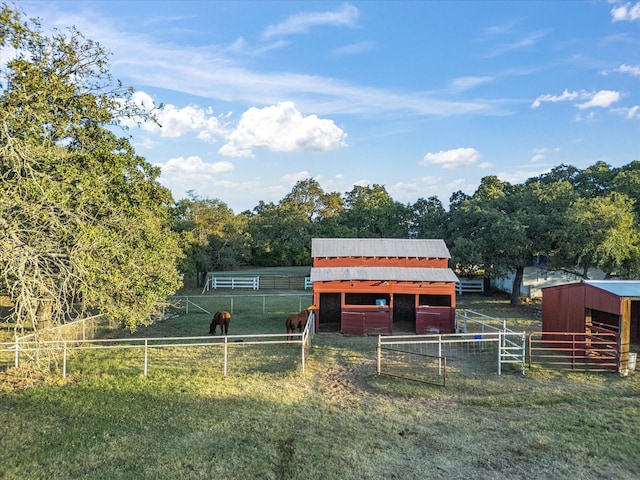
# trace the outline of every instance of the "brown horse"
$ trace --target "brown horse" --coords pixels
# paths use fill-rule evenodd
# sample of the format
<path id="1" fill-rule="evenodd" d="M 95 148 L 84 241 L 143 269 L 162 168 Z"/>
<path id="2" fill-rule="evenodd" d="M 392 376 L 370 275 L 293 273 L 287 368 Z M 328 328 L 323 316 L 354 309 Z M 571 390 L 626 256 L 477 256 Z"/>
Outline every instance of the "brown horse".
<path id="1" fill-rule="evenodd" d="M 220 325 L 220 335 L 228 335 L 228 331 L 229 325 L 231 318 L 231 314 L 226 311 L 220 311 L 215 313 L 211 321 L 209 333 L 212 335 L 216 335 L 217 326 Z"/>
<path id="2" fill-rule="evenodd" d="M 317 308 L 313 305 L 312 305 L 298 313 L 288 315 L 286 319 L 286 330 L 287 334 L 291 333 L 291 334 L 295 333 L 296 329 L 301 333 L 306 326 L 308 318 L 309 313 Z"/>

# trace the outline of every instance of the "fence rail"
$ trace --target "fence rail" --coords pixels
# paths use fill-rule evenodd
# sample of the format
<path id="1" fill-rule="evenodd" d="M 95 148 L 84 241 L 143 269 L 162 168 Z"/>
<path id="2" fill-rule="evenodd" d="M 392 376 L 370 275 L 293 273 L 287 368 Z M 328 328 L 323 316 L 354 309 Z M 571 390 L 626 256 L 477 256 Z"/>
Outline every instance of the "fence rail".
<path id="1" fill-rule="evenodd" d="M 21 338 L 12 343 L 0 344 L 0 351 L 11 352 L 15 357 L 15 367 L 19 366 L 25 356 L 30 360 L 34 355 L 46 352 L 51 357 L 61 357 L 61 366 L 63 379 L 67 376 L 67 361 L 69 353 L 76 351 L 122 349 L 138 349 L 143 351 L 143 373 L 147 377 L 149 362 L 149 349 L 207 347 L 211 348 L 222 349 L 223 363 L 223 375 L 227 375 L 229 360 L 229 350 L 233 349 L 271 345 L 298 345 L 301 349 L 300 354 L 302 374 L 304 373 L 307 353 L 314 330 L 315 315 L 311 311 L 305 329 L 300 333 L 245 335 L 207 336 L 147 338 L 120 338 L 98 339 L 81 338 L 73 339 L 39 340 L 35 338 Z"/>
<path id="2" fill-rule="evenodd" d="M 565 369 L 581 371 L 618 371 L 620 356 L 618 348 L 618 334 L 610 331 L 599 331 L 594 333 L 584 332 L 533 332 L 529 334 L 529 369 L 534 365 L 541 368 Z"/>
<path id="3" fill-rule="evenodd" d="M 211 289 L 226 288 L 234 289 L 239 288 L 247 288 L 255 290 L 259 290 L 260 286 L 260 276 L 228 277 L 212 276 L 214 277 L 208 277 L 203 288 L 202 294 Z"/>
<path id="4" fill-rule="evenodd" d="M 458 294 L 469 293 L 484 293 L 484 280 L 461 280 L 456 283 L 456 291 Z"/>

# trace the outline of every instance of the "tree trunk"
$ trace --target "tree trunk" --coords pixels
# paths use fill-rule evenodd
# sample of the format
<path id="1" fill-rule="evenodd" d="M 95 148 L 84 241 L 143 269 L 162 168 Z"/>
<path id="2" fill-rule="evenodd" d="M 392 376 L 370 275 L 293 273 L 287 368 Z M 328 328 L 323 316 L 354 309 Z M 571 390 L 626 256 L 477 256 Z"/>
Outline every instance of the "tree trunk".
<path id="1" fill-rule="evenodd" d="M 488 274 L 483 277 L 483 295 L 489 295 L 491 290 L 491 278 Z"/>
<path id="2" fill-rule="evenodd" d="M 510 302 L 512 306 L 517 306 L 521 304 L 520 296 L 521 288 L 522 283 L 524 275 L 524 266 L 517 267 L 515 276 L 513 281 L 511 297 L 511 302 Z"/>

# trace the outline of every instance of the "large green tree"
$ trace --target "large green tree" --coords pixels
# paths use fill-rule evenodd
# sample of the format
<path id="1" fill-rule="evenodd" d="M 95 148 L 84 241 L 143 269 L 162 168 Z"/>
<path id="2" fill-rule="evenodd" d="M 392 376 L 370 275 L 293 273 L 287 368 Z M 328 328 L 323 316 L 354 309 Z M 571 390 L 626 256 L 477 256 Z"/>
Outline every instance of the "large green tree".
<path id="1" fill-rule="evenodd" d="M 4 5 L 0 11 L 0 47 L 2 51 L 0 106 L 0 287 L 11 299 L 14 305 L 12 316 L 19 328 L 29 323 L 39 327 L 44 322 L 58 323 L 86 311 L 99 312 L 133 330 L 139 325 L 148 323 L 164 304 L 166 296 L 175 292 L 182 280 L 175 265 L 180 256 L 177 238 L 170 229 L 169 207 L 173 202 L 170 193 L 156 181 L 160 172 L 135 153 L 128 139 L 114 135 L 123 118 L 150 120 L 129 101 L 133 90 L 124 88 L 109 76 L 107 51 L 73 29 L 45 34 L 37 22 L 25 21 L 18 12 Z"/>
<path id="2" fill-rule="evenodd" d="M 366 186 L 355 186 L 351 191 L 346 193 L 344 199 L 345 209 L 341 216 L 341 223 L 348 231 L 350 236 L 364 238 L 407 238 L 409 230 L 412 225 L 412 213 L 408 207 L 394 200 L 383 185 L 375 184 Z"/>
<path id="3" fill-rule="evenodd" d="M 203 287 L 207 272 L 214 270 L 223 270 L 245 264 L 250 260 L 249 249 L 246 243 L 246 215 L 234 215 L 233 211 L 223 202 L 217 199 L 200 198 L 194 192 L 189 192 L 188 198 L 180 200 L 172 209 L 174 217 L 174 228 L 180 235 L 181 244 L 185 255 L 180 266 L 182 272 L 190 276 L 196 275 L 198 287 Z"/>

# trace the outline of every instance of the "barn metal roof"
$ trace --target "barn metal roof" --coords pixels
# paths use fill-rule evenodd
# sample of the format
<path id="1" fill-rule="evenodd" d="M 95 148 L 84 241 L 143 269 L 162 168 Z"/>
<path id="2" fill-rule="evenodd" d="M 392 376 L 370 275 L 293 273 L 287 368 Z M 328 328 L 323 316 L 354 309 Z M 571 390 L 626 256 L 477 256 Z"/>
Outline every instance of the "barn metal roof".
<path id="1" fill-rule="evenodd" d="M 640 280 L 585 280 L 584 283 L 601 289 L 620 297 L 635 297 L 640 298 Z"/>
<path id="2" fill-rule="evenodd" d="M 395 267 L 315 267 L 311 269 L 311 282 L 351 280 L 409 281 L 440 282 L 458 282 L 458 278 L 452 270 L 448 268 L 417 268 Z"/>
<path id="3" fill-rule="evenodd" d="M 376 238 L 312 238 L 312 257 L 391 257 L 414 258 L 450 258 L 450 253 L 444 241 L 440 239 L 398 239 Z"/>

